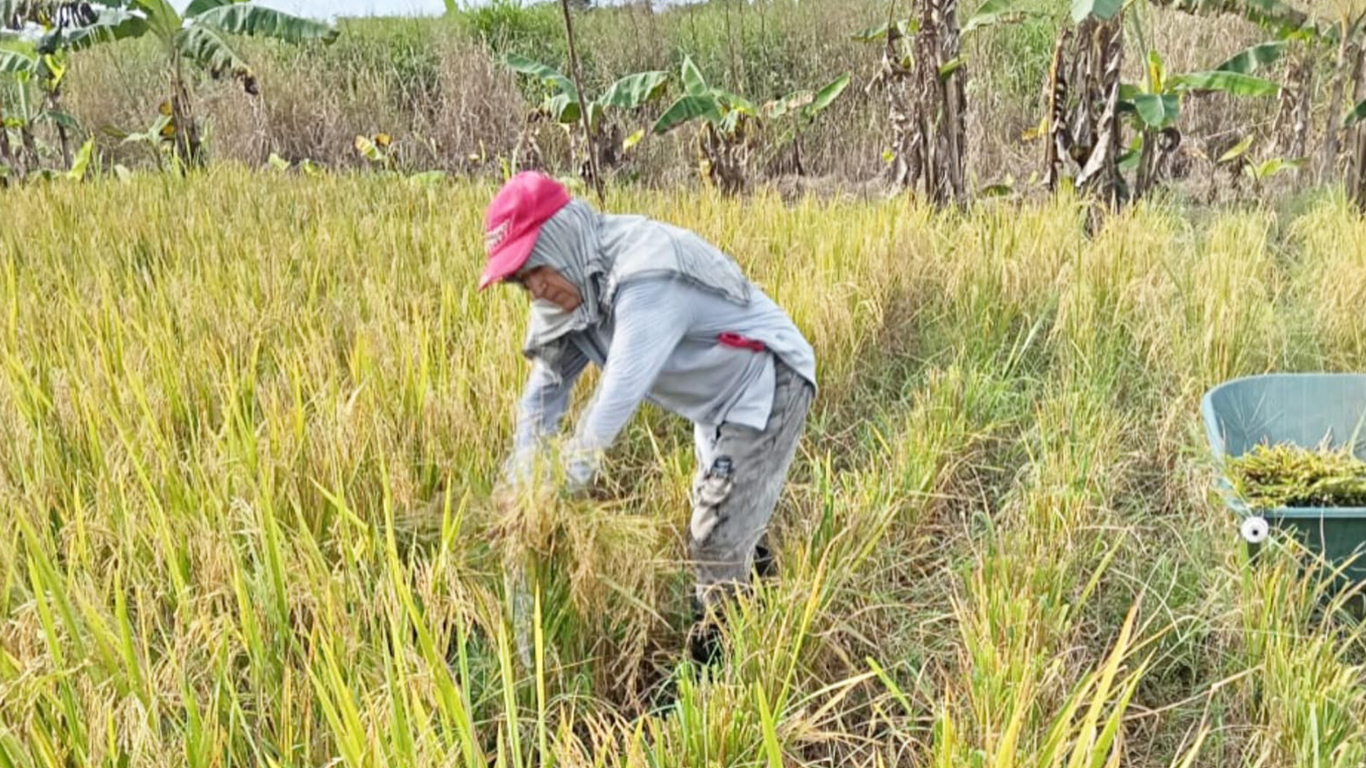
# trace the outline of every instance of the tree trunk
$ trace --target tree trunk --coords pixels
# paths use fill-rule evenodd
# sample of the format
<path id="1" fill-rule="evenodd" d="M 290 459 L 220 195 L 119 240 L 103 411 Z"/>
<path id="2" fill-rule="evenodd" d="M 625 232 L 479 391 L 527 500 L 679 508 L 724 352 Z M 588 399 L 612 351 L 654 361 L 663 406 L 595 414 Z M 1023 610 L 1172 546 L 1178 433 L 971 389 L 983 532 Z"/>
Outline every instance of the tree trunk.
<path id="1" fill-rule="evenodd" d="M 181 88 L 181 92 L 172 98 L 172 112 L 175 128 L 175 144 L 176 156 L 185 171 L 202 165 L 201 144 L 196 121 L 188 95 Z"/>
<path id="2" fill-rule="evenodd" d="M 1100 129 L 1095 108 L 1105 100 L 1103 52 L 1101 42 L 1102 22 L 1090 17 L 1079 24 L 1076 41 L 1076 50 L 1072 69 L 1073 81 L 1076 85 L 1078 106 L 1076 116 L 1072 123 L 1072 134 L 1077 149 L 1073 150 L 1074 158 L 1083 167 L 1096 147 Z"/>
<path id="3" fill-rule="evenodd" d="M 941 106 L 937 85 L 938 77 L 937 31 L 933 16 L 932 0 L 921 0 L 921 11 L 920 29 L 915 38 L 914 45 L 917 68 L 917 86 L 915 92 L 916 129 L 919 135 L 917 141 L 923 178 L 923 194 L 938 206 L 944 202 L 941 196 L 943 185 L 938 154 L 938 145 L 935 128 L 937 112 Z"/>
<path id="4" fill-rule="evenodd" d="M 1348 38 L 1346 28 L 1341 28 L 1342 37 L 1339 47 L 1330 92 L 1323 150 L 1316 181 L 1320 184 L 1336 175 L 1339 147 L 1341 112 L 1345 85 L 1348 74 L 1348 64 L 1351 59 L 1354 46 Z"/>
<path id="5" fill-rule="evenodd" d="M 921 0 L 921 26 L 915 41 L 918 86 L 916 106 L 920 163 L 924 176 L 924 194 L 938 206 L 957 204 L 964 199 L 964 162 L 966 106 L 962 79 L 964 74 L 961 62 L 956 61 L 960 45 L 956 16 L 957 0 Z M 954 69 L 946 75 L 940 75 L 951 64 Z"/>
<path id="6" fill-rule="evenodd" d="M 1352 127 L 1349 134 L 1352 147 L 1347 186 L 1348 193 L 1359 208 L 1366 212 L 1366 133 L 1360 121 Z M 1353 102 L 1357 103 L 1366 97 L 1366 48 L 1358 46 L 1352 59 L 1352 80 Z"/>
<path id="7" fill-rule="evenodd" d="M 537 138 L 539 127 L 544 121 L 544 114 L 538 110 L 531 110 L 528 115 L 513 151 L 512 160 L 513 170 L 542 170 L 544 166 L 543 154 Z"/>
<path id="8" fill-rule="evenodd" d="M 1064 160 L 1070 154 L 1072 138 L 1067 126 L 1067 103 L 1069 82 L 1065 70 L 1065 49 L 1072 36 L 1072 28 L 1064 26 L 1055 43 L 1049 74 L 1046 97 L 1048 105 L 1047 114 L 1047 130 L 1043 138 L 1045 142 L 1045 180 L 1048 190 L 1055 191 Z"/>
<path id="9" fill-rule="evenodd" d="M 1095 194 L 1102 209 L 1114 212 L 1120 205 L 1122 180 L 1118 168 L 1118 158 L 1122 129 L 1119 112 L 1120 76 L 1123 49 L 1122 18 L 1121 14 L 1109 21 L 1096 24 L 1093 33 L 1079 42 L 1089 46 L 1093 54 L 1092 72 L 1101 74 L 1095 82 L 1104 99 L 1102 112 L 1095 124 L 1095 141 L 1077 180 L 1078 188 Z M 1091 219 L 1094 226 L 1099 217 L 1099 210 L 1093 207 Z M 1085 90 L 1089 90 L 1092 83 L 1088 82 Z M 1144 141 L 1145 149 L 1152 143 Z"/>
<path id="10" fill-rule="evenodd" d="M 41 165 L 41 161 L 34 136 L 31 127 L 30 123 L 25 123 L 19 129 L 26 159 L 25 161 L 24 176 L 39 169 Z"/>
<path id="11" fill-rule="evenodd" d="M 1297 161 L 1305 159 L 1308 153 L 1308 136 L 1311 118 L 1313 83 L 1313 68 L 1310 53 L 1306 51 L 1303 66 L 1304 75 L 1301 80 L 1301 89 L 1295 109 L 1292 124 L 1292 138 L 1289 157 Z M 1295 171 L 1296 180 L 1302 181 L 1310 174 L 1309 169 L 1302 167 Z"/>
<path id="12" fill-rule="evenodd" d="M 903 65 L 899 47 L 903 39 L 893 20 L 894 4 L 889 4 L 889 19 L 886 45 L 883 50 L 881 71 L 868 88 L 879 85 L 884 89 L 887 102 L 889 124 L 892 136 L 889 182 L 893 188 L 902 190 L 914 188 L 918 184 L 922 171 L 919 142 L 920 136 L 917 124 L 917 111 L 914 93 L 915 85 L 915 71 Z"/>
<path id="13" fill-rule="evenodd" d="M 1157 135 L 1154 131 L 1145 129 L 1141 134 L 1142 140 L 1138 168 L 1135 179 L 1134 196 L 1139 199 L 1144 196 L 1155 182 L 1154 175 Z"/>
<path id="14" fill-rule="evenodd" d="M 578 60 L 569 4 L 569 0 L 561 0 L 567 45 L 570 59 L 571 71 L 575 87 L 579 95 L 581 119 L 588 152 L 588 162 L 594 188 L 600 204 L 605 205 L 605 195 L 602 177 L 595 148 L 597 144 L 590 119 L 587 95 L 583 88 L 582 78 Z"/>
<path id="15" fill-rule="evenodd" d="M 1300 67 L 1292 56 L 1287 56 L 1288 66 L 1286 75 L 1277 94 L 1277 111 L 1271 127 L 1271 140 L 1277 151 L 1284 155 L 1288 153 L 1291 140 L 1290 136 L 1294 109 L 1299 91 L 1298 86 Z"/>
<path id="16" fill-rule="evenodd" d="M 1313 83 L 1312 61 L 1304 61 L 1304 75 L 1301 83 L 1302 89 L 1295 109 L 1292 134 L 1291 157 L 1295 159 L 1306 157 Z"/>
<path id="17" fill-rule="evenodd" d="M 58 134 L 64 166 L 69 171 L 73 166 L 73 160 L 67 128 L 62 125 L 58 125 Z"/>
<path id="18" fill-rule="evenodd" d="M 0 114 L 0 159 L 6 167 L 8 173 L 0 177 L 0 186 L 8 186 L 9 174 L 19 175 L 20 171 L 14 155 L 9 136 L 8 130 L 3 124 L 4 115 Z"/>
<path id="19" fill-rule="evenodd" d="M 704 122 L 698 137 L 698 150 L 707 163 L 707 178 L 726 195 L 736 195 L 742 193 L 747 186 L 749 161 L 753 146 L 754 137 L 749 122 L 743 118 L 737 123 L 734 133 L 728 136 L 723 134 L 709 122 Z"/>
<path id="20" fill-rule="evenodd" d="M 176 158 L 180 162 L 182 173 L 201 166 L 203 161 L 201 143 L 191 98 L 182 73 L 180 60 L 177 55 L 172 65 L 172 117 L 174 125 L 174 143 Z"/>
<path id="21" fill-rule="evenodd" d="M 966 195 L 965 176 L 967 138 L 966 133 L 966 116 L 968 111 L 965 90 L 966 68 L 960 61 L 946 81 L 941 80 L 945 96 L 945 117 L 947 121 L 948 157 L 949 169 L 955 204 L 963 203 Z M 946 64 L 959 61 L 961 46 L 960 32 L 956 20 L 957 0 L 942 0 L 941 12 L 942 34 L 941 38 L 942 52 L 941 57 Z"/>
<path id="22" fill-rule="evenodd" d="M 56 125 L 60 148 L 63 159 L 64 168 L 71 169 L 73 161 L 68 132 L 66 126 L 57 121 Z M 54 113 L 60 111 L 60 91 L 55 89 L 47 95 L 47 110 Z"/>
<path id="23" fill-rule="evenodd" d="M 1312 95 L 1312 52 L 1306 44 L 1295 47 L 1290 63 L 1285 85 L 1281 88 L 1279 96 L 1279 107 L 1274 129 L 1275 137 L 1279 152 L 1286 157 L 1296 159 L 1305 157 L 1310 120 L 1309 113 Z"/>
<path id="24" fill-rule="evenodd" d="M 592 136 L 593 145 L 587 145 L 583 136 L 574 134 L 572 128 L 568 131 L 571 157 L 583 156 L 577 172 L 586 183 L 592 184 L 596 173 L 617 168 L 623 160 L 622 144 L 624 139 L 620 126 L 612 122 L 610 127 L 595 126 Z"/>
<path id="25" fill-rule="evenodd" d="M 1355 205 L 1361 212 L 1366 213 L 1366 170 L 1358 159 L 1354 164 L 1352 176 L 1349 180 L 1348 190 Z M 1357 158 L 1366 157 L 1366 132 L 1358 131 L 1354 137 L 1354 151 Z"/>
<path id="26" fill-rule="evenodd" d="M 1098 141 L 1103 131 L 1097 109 L 1104 109 L 1107 99 L 1103 38 L 1104 24 L 1093 18 L 1086 18 L 1073 29 L 1064 27 L 1056 41 L 1048 84 L 1049 113 L 1048 118 L 1048 144 L 1045 155 L 1046 179 L 1050 189 L 1055 189 L 1066 168 L 1075 165 L 1081 172 L 1076 178 L 1078 188 L 1093 181 L 1093 175 L 1101 166 L 1092 167 L 1090 174 L 1086 171 L 1097 151 Z"/>

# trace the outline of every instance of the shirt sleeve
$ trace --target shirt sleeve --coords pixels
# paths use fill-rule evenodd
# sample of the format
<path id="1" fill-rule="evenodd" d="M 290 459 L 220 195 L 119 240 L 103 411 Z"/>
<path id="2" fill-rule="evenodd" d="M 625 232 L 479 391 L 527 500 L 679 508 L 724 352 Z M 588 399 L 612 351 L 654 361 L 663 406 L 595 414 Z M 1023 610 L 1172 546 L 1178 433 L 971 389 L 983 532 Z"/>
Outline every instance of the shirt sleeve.
<path id="1" fill-rule="evenodd" d="M 569 396 L 578 377 L 589 361 L 576 346 L 570 344 L 563 353 L 556 371 L 540 359 L 534 363 L 526 383 L 519 403 L 513 440 L 513 451 L 505 470 L 506 479 L 514 486 L 525 480 L 533 468 L 535 459 L 544 439 L 556 431 L 567 408 Z"/>
<path id="2" fill-rule="evenodd" d="M 614 329 L 605 367 L 592 403 L 566 453 L 566 473 L 570 487 L 577 489 L 588 485 L 596 474 L 601 453 L 608 449 L 644 399 L 667 361 L 692 324 L 693 306 L 686 291 L 677 290 L 677 285 L 668 280 L 649 280 L 624 286 L 618 293 L 614 310 Z"/>

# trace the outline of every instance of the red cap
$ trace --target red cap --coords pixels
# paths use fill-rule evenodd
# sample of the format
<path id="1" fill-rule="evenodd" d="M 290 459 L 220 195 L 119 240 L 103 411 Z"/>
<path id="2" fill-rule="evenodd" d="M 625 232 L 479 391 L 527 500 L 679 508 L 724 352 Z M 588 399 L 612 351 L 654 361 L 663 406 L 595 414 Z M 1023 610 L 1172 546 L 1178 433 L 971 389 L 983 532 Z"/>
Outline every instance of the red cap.
<path id="1" fill-rule="evenodd" d="M 522 268 L 531 253 L 542 225 L 570 202 L 571 198 L 566 188 L 554 179 L 535 171 L 525 171 L 517 174 L 505 183 L 488 206 L 485 219 L 485 240 L 487 264 L 477 287 L 481 290 L 514 274 Z"/>

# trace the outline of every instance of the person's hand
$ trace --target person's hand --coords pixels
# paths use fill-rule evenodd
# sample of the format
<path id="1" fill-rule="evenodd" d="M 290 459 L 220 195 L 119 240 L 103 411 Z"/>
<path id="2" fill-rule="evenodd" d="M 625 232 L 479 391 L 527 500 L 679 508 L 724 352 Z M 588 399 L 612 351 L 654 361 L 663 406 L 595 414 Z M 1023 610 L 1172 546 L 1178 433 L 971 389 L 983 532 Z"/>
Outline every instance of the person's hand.
<path id="1" fill-rule="evenodd" d="M 568 498 L 582 498 L 588 495 L 592 489 L 594 480 L 597 474 L 598 461 L 589 453 L 571 454 L 564 462 L 564 477 L 561 487 L 561 494 Z"/>
<path id="2" fill-rule="evenodd" d="M 512 622 L 513 638 L 517 653 L 525 669 L 529 671 L 534 670 L 533 662 L 534 603 L 530 592 L 525 568 L 516 566 L 508 574 L 507 589 Z"/>

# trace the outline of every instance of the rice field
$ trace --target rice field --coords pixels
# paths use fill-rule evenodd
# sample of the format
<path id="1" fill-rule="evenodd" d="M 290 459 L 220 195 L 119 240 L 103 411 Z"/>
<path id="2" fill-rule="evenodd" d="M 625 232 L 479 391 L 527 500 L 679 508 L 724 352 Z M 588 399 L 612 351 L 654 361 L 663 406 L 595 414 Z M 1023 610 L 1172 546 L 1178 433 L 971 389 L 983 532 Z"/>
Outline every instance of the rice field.
<path id="1" fill-rule="evenodd" d="M 679 662 L 688 616 L 685 540 L 692 455 L 689 426 L 646 406 L 613 452 L 603 489 L 592 500 L 491 500 L 526 365 L 518 355 L 526 299 L 511 290 L 474 293 L 489 184 L 414 185 L 396 177 L 281 177 L 222 166 L 188 180 L 151 175 L 86 184 L 41 184 L 0 194 L 0 766 L 44 766 L 517 766 L 1360 766 L 1366 759 L 1366 642 L 1353 619 L 1324 605 L 1316 572 L 1298 569 L 1291 543 L 1277 540 L 1251 568 L 1233 522 L 1214 494 L 1196 405 L 1204 390 L 1228 377 L 1270 370 L 1361 370 L 1366 364 L 1366 224 L 1336 195 L 1319 195 L 1287 211 L 1141 204 L 1088 240 L 1076 202 L 981 204 L 969 212 L 937 214 L 912 202 L 729 200 L 694 190 L 614 190 L 608 205 L 689 226 L 727 249 L 790 314 L 816 347 L 822 389 L 776 522 L 780 577 L 730 616 L 730 664 L 706 676 Z M 507 573 L 529 563 L 540 576 L 530 665 L 521 660 L 509 618 Z"/>

